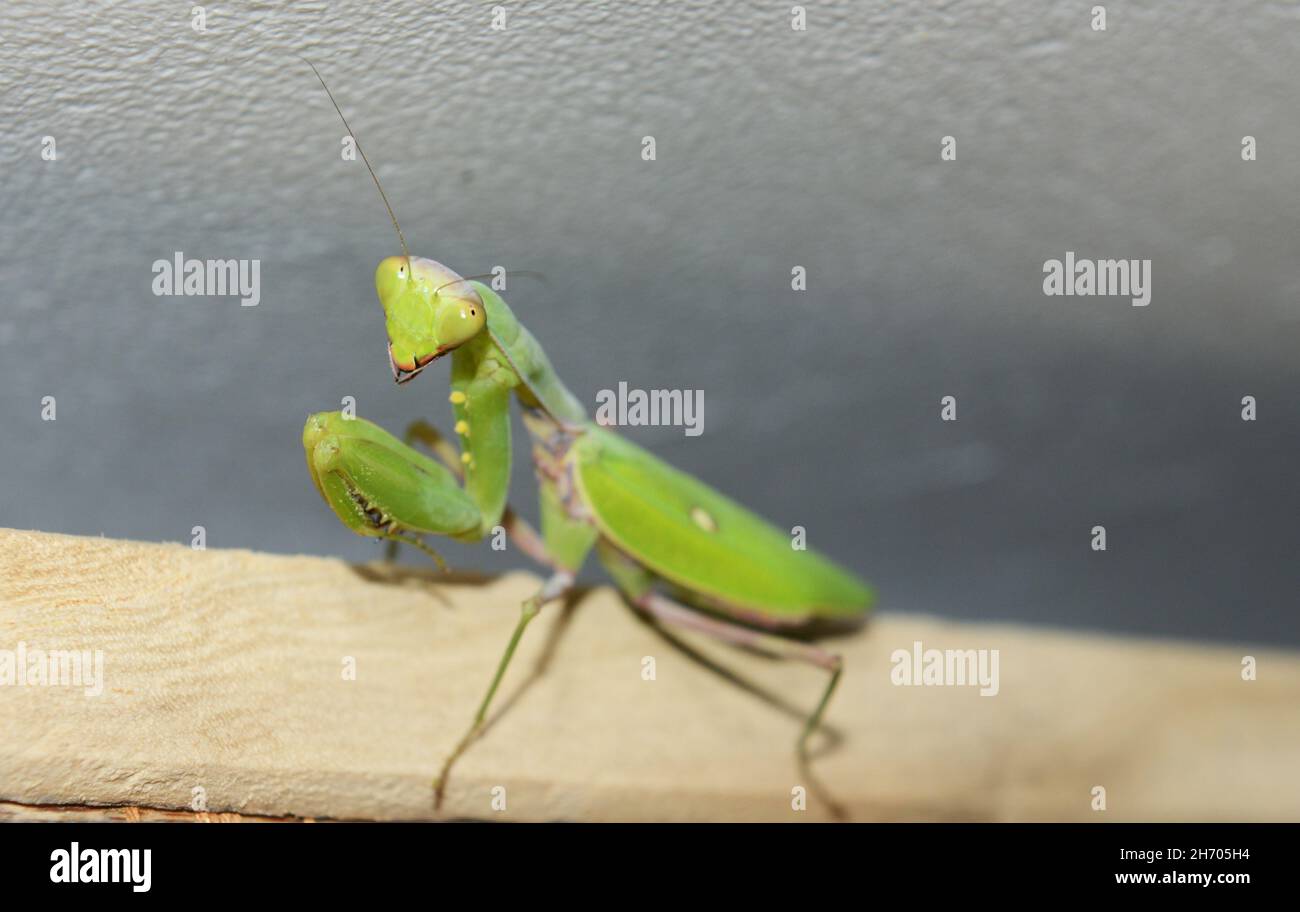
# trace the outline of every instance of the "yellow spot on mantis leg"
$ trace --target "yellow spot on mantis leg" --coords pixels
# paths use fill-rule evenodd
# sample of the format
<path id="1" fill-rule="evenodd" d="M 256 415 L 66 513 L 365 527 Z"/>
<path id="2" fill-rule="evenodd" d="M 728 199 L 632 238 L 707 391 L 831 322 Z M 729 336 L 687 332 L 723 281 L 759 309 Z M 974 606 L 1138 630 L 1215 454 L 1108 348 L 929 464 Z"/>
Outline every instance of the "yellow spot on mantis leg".
<path id="1" fill-rule="evenodd" d="M 715 521 L 711 515 L 698 505 L 691 509 L 690 514 L 691 518 L 700 528 L 709 533 L 713 533 L 717 531 L 717 526 Z"/>
<path id="2" fill-rule="evenodd" d="M 462 420 L 456 422 L 454 429 L 456 433 L 465 436 L 469 436 L 469 426 L 467 422 Z"/>
<path id="3" fill-rule="evenodd" d="M 464 404 L 467 400 L 466 395 L 460 391 L 453 391 L 449 397 L 449 401 L 454 404 Z"/>

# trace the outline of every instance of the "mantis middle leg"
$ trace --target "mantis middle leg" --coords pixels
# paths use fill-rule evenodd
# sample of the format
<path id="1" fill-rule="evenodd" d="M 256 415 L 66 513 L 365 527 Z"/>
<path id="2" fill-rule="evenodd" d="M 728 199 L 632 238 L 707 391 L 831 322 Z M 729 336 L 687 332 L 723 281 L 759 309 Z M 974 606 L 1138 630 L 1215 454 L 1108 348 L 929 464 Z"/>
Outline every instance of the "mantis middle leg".
<path id="1" fill-rule="evenodd" d="M 526 628 L 546 604 L 561 598 L 572 590 L 577 572 L 595 542 L 597 531 L 585 521 L 570 517 L 563 512 L 553 483 L 545 482 L 541 489 L 544 548 L 557 569 L 535 594 L 523 602 L 520 615 L 491 681 L 470 726 L 446 760 L 435 782 L 435 803 L 440 806 L 448 775 L 453 765 L 480 733 L 494 698 Z"/>

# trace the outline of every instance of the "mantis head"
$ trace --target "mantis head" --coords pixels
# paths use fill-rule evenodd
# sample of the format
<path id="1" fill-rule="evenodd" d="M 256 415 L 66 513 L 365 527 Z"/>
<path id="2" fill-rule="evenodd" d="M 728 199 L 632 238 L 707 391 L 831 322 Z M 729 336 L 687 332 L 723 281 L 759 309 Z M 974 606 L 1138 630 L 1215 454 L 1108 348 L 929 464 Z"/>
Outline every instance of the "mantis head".
<path id="1" fill-rule="evenodd" d="M 375 277 L 377 294 L 385 312 L 390 362 L 395 380 L 399 383 L 406 382 L 439 356 L 461 345 L 479 333 L 486 323 L 486 311 L 479 295 L 470 282 L 436 261 L 411 256 L 396 216 L 375 171 L 328 86 L 315 65 L 303 58 L 312 69 L 354 142 L 383 201 L 402 247 L 403 255 L 387 257 L 378 265 Z"/>
<path id="2" fill-rule="evenodd" d="M 375 275 L 376 291 L 385 313 L 389 355 L 394 378 L 399 384 L 408 381 L 438 357 L 468 341 L 480 332 L 486 324 L 486 313 L 482 299 L 470 282 L 436 261 L 425 258 L 405 256 L 391 256 L 380 262 Z"/>

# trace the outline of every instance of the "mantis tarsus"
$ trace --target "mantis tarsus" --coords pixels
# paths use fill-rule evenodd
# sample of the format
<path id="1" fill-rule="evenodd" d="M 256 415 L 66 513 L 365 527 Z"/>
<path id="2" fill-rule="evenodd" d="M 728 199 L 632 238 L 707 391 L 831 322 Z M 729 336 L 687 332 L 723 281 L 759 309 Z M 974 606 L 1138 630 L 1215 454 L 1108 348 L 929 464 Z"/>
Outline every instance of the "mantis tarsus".
<path id="1" fill-rule="evenodd" d="M 629 602 L 661 624 L 701 631 L 728 642 L 811 663 L 829 672 L 828 684 L 797 739 L 801 763 L 841 676 L 841 658 L 815 645 L 783 635 L 819 622 L 855 623 L 865 616 L 873 597 L 868 585 L 814 551 L 794 549 L 790 537 L 738 504 L 589 419 L 582 405 L 558 377 L 540 345 L 494 290 L 427 258 L 411 256 L 383 189 L 329 89 L 317 73 L 382 195 L 404 251 L 379 263 L 374 283 L 385 314 L 391 372 L 398 383 L 407 383 L 438 357 L 451 352 L 451 393 L 459 451 L 427 423 L 416 422 L 402 441 L 368 421 L 334 412 L 311 415 L 302 434 L 308 466 L 318 490 L 343 523 L 358 534 L 416 545 L 441 561 L 421 537 L 434 534 L 470 541 L 483 538 L 502 523 L 520 547 L 550 570 L 550 577 L 526 603 L 469 729 L 446 760 L 435 783 L 439 801 L 451 767 L 477 735 L 523 633 L 545 604 L 567 595 L 592 549 Z M 507 503 L 511 456 L 510 395 L 514 394 L 531 441 L 540 499 L 540 536 L 509 510 Z M 415 441 L 428 445 L 436 460 L 413 448 Z"/>

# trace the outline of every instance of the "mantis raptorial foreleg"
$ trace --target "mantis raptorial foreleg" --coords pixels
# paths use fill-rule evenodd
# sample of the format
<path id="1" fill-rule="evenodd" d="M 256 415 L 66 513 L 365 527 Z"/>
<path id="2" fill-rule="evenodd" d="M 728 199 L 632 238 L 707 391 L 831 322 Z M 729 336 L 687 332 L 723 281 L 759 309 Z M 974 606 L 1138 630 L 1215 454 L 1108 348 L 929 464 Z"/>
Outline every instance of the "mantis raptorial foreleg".
<path id="1" fill-rule="evenodd" d="M 409 445 L 422 442 L 461 482 L 464 477 L 463 464 L 455 447 L 429 422 L 417 419 L 408 426 L 403 439 Z M 502 515 L 501 524 L 507 536 L 526 554 L 537 563 L 552 569 L 556 566 L 541 537 L 531 524 L 518 515 L 507 504 Z M 390 538 L 385 556 L 388 561 L 395 561 L 400 541 L 419 546 L 421 543 Z"/>
<path id="2" fill-rule="evenodd" d="M 419 539 L 414 537 L 393 533 L 389 533 L 383 536 L 385 543 L 386 559 L 390 561 L 394 560 L 396 555 L 399 544 L 406 544 L 416 548 L 433 560 L 441 572 L 446 573 L 449 569 L 444 558 L 435 550 Z"/>
<path id="3" fill-rule="evenodd" d="M 434 455 L 442 461 L 458 478 L 463 480 L 462 466 L 457 449 L 429 422 L 417 419 L 409 424 L 403 438 L 409 446 L 418 442 L 426 445 Z"/>
<path id="4" fill-rule="evenodd" d="M 561 570 L 553 574 L 534 595 L 523 603 L 519 619 L 471 725 L 445 761 L 439 775 L 434 781 L 436 803 L 440 805 L 446 780 L 452 766 L 479 734 L 485 722 L 490 706 L 526 628 L 546 604 L 566 595 L 573 588 L 574 578 L 572 573 Z"/>

